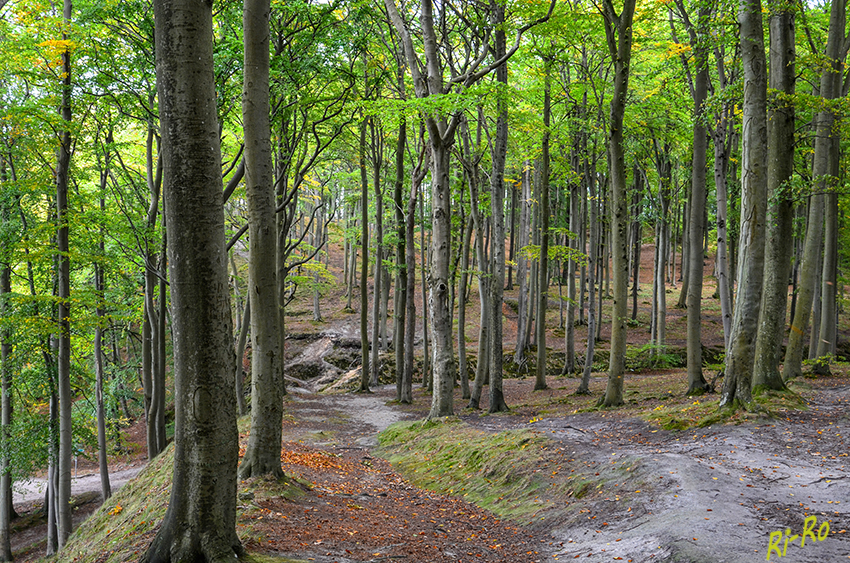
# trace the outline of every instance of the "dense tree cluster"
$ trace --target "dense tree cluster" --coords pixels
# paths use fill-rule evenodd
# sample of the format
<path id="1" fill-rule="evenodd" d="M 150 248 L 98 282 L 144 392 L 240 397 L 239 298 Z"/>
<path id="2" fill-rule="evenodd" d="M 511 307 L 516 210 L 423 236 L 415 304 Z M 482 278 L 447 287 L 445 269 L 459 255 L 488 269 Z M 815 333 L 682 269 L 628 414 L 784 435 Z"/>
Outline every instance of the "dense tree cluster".
<path id="1" fill-rule="evenodd" d="M 109 495 L 106 449 L 120 446 L 120 426 L 144 416 L 149 457 L 160 454 L 169 440 L 168 404 L 174 403 L 174 437 L 179 450 L 171 511 L 146 560 L 224 560 L 240 552 L 230 499 L 237 472 L 235 416 L 251 407 L 251 434 L 239 475 L 279 474 L 287 306 L 297 295 L 313 297 L 313 319 L 322 321 L 321 296 L 331 285 L 345 285 L 346 311 L 360 313 L 363 392 L 379 383 L 379 351 L 394 349 L 398 400 L 410 403 L 415 377 L 432 392 L 431 418 L 453 415 L 455 384 L 476 409 L 487 386 L 490 411 L 507 410 L 501 387 L 506 361 L 523 370 L 534 354 L 536 389 L 546 388 L 547 334 L 557 327 L 545 313 L 557 306 L 566 354 L 562 373 L 582 373 L 578 393 L 587 393 L 600 327 L 612 326 L 607 390 L 598 403 L 609 408 L 623 403 L 627 330 L 637 314 L 642 247 L 654 248 L 650 354 L 662 354 L 666 346 L 666 287 L 679 284 L 688 316 L 688 393 L 706 393 L 699 315 L 708 299 L 719 301 L 727 347 L 721 405 L 753 409 L 753 395 L 801 375 L 805 355 L 826 373 L 835 348 L 848 257 L 846 115 L 848 93 L 846 4 L 709 0 L 562 2 L 556 0 L 460 2 L 265 0 L 199 2 L 164 0 L 78 1 L 0 0 L 0 376 L 0 560 L 10 560 L 11 482 L 48 465 L 48 554 L 60 549 L 71 532 L 69 496 L 72 454 L 85 445 L 100 452 L 104 496 Z M 474 378 L 468 356 L 466 310 L 474 289 L 481 309 Z M 503 338 L 504 291 L 518 289 L 516 343 Z M 714 256 L 717 295 L 703 295 L 704 258 Z M 242 359 L 251 337 L 250 390 L 243 390 Z M 341 280 L 328 270 L 330 251 L 341 253 Z M 586 348 L 577 350 L 575 325 L 588 324 Z M 423 370 L 414 374 L 414 353 L 423 357 Z"/>

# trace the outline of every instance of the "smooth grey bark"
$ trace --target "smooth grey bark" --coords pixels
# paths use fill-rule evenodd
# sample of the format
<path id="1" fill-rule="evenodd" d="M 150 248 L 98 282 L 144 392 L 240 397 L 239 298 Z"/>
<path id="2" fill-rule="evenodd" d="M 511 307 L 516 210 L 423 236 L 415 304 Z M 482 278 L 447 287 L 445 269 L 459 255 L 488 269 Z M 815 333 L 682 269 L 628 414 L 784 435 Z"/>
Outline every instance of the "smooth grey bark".
<path id="1" fill-rule="evenodd" d="M 755 395 L 766 389 L 781 390 L 785 389 L 778 367 L 784 330 L 788 298 L 788 281 L 790 276 L 794 237 L 793 232 L 794 203 L 788 182 L 793 174 L 794 153 L 795 109 L 792 101 L 795 90 L 795 15 L 790 6 L 778 2 L 769 4 L 770 54 L 770 65 L 768 109 L 768 153 L 767 186 L 769 203 L 766 229 L 765 274 L 756 345 L 752 387 Z"/>
<path id="2" fill-rule="evenodd" d="M 368 180 L 366 166 L 366 146 L 367 120 L 364 118 L 360 125 L 359 148 L 359 162 L 361 197 L 361 251 L 360 308 L 361 354 L 361 375 L 359 391 L 369 393 L 370 370 L 368 322 L 368 259 L 369 237 L 368 208 Z"/>
<path id="3" fill-rule="evenodd" d="M 72 435 L 72 406 L 73 396 L 70 379 L 71 340 L 70 325 L 70 259 L 68 213 L 68 191 L 72 143 L 70 130 L 71 118 L 71 59 L 70 48 L 61 53 L 63 73 L 61 86 L 62 90 L 60 113 L 64 128 L 60 132 L 55 177 L 56 184 L 57 264 L 58 314 L 57 323 L 58 335 L 57 375 L 59 400 L 59 455 L 57 463 L 58 479 L 57 501 L 58 521 L 58 549 L 63 547 L 72 531 L 71 496 L 71 469 L 73 452 Z M 72 0 L 63 0 L 63 19 L 66 27 L 70 26 L 72 13 Z M 63 31 L 63 39 L 67 40 L 67 33 Z"/>
<path id="4" fill-rule="evenodd" d="M 794 316 L 792 320 L 781 376 L 785 381 L 802 375 L 802 360 L 805 335 L 809 322 L 818 274 L 816 265 L 821 257 L 825 200 L 825 194 L 830 191 L 832 182 L 831 174 L 832 166 L 831 160 L 838 133 L 835 127 L 836 115 L 828 107 L 818 113 L 816 119 L 816 131 L 812 164 L 812 177 L 813 187 L 807 220 L 807 227 L 800 270 L 800 279 Z M 820 81 L 820 95 L 825 101 L 837 98 L 841 91 L 841 79 L 842 45 L 844 41 L 845 7 L 843 2 L 832 2 L 830 21 L 825 55 L 830 64 L 823 69 Z"/>
<path id="5" fill-rule="evenodd" d="M 543 112 L 544 130 L 542 144 L 540 194 L 540 251 L 538 293 L 537 339 L 537 360 L 535 384 L 534 390 L 542 390 L 547 388 L 546 377 L 546 360 L 547 356 L 545 319 L 546 320 L 549 266 L 548 257 L 549 248 L 550 184 L 550 134 L 549 130 L 551 119 L 551 76 L 552 64 L 551 60 L 545 60 L 544 83 L 544 107 Z"/>
<path id="6" fill-rule="evenodd" d="M 245 0 L 243 7 L 244 76 L 242 98 L 242 109 L 245 149 L 245 181 L 250 241 L 248 267 L 248 298 L 252 303 L 250 314 L 252 347 L 251 378 L 251 426 L 247 447 L 239 468 L 239 479 L 262 475 L 283 476 L 280 460 L 281 450 L 281 428 L 283 412 L 281 392 L 283 377 L 280 343 L 280 320 L 276 273 L 277 240 L 274 194 L 274 175 L 271 150 L 269 29 L 270 0 Z"/>
<path id="7" fill-rule="evenodd" d="M 212 48 L 212 4 L 187 0 L 155 0 L 157 85 L 162 135 L 162 157 L 164 161 L 164 188 L 169 239 L 168 252 L 171 284 L 174 352 L 174 393 L 175 401 L 174 468 L 170 503 L 161 527 L 141 562 L 146 563 L 205 561 L 211 563 L 230 561 L 244 553 L 235 530 L 238 445 L 233 377 L 232 329 L 227 276 L 219 135 L 216 111 Z"/>
<path id="8" fill-rule="evenodd" d="M 726 354 L 724 379 L 720 402 L 720 407 L 754 409 L 751 388 L 755 348 L 764 275 L 767 190 L 767 76 L 761 0 L 741 0 L 738 16 L 744 78 L 743 128 L 741 204 L 737 275 L 737 290 L 732 327 Z"/>
<path id="9" fill-rule="evenodd" d="M 624 0 L 621 13 L 617 14 L 611 0 L 604 0 L 604 19 L 607 42 L 614 66 L 614 87 L 610 109 L 610 132 L 608 147 L 610 159 L 611 219 L 612 285 L 613 294 L 611 340 L 608 381 L 605 394 L 600 400 L 600 406 L 610 407 L 623 405 L 623 385 L 625 366 L 628 287 L 628 222 L 625 163 L 623 139 L 623 125 L 628 84 L 632 41 L 632 24 L 636 0 Z"/>

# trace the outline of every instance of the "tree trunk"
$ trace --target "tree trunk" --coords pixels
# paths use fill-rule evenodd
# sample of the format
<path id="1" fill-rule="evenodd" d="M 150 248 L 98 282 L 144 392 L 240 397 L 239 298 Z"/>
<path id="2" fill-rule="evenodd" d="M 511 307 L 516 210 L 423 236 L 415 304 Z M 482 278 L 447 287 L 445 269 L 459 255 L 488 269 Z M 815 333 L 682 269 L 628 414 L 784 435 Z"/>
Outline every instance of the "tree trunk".
<path id="1" fill-rule="evenodd" d="M 239 479 L 262 475 L 283 476 L 280 460 L 281 450 L 281 427 L 283 413 L 281 391 L 283 376 L 280 343 L 280 320 L 276 270 L 277 240 L 274 194 L 274 171 L 272 162 L 269 90 L 269 0 L 246 0 L 243 7 L 244 53 L 243 117 L 245 144 L 245 178 L 250 244 L 248 268 L 248 292 L 251 302 L 252 374 L 251 429 L 246 450 L 239 468 Z"/>
<path id="2" fill-rule="evenodd" d="M 535 386 L 534 390 L 542 390 L 547 388 L 546 377 L 546 361 L 547 357 L 546 342 L 546 319 L 548 284 L 549 219 L 550 211 L 549 145 L 550 141 L 549 129 L 551 118 L 551 60 L 547 60 L 545 64 L 544 93 L 544 112 L 543 116 L 544 126 L 541 161 L 540 202 L 540 256 L 538 290 L 537 343 L 537 360 Z"/>
<path id="3" fill-rule="evenodd" d="M 95 328 L 94 343 L 95 383 L 98 453 L 99 468 L 102 496 L 104 501 L 111 496 L 107 455 L 106 420 L 103 391 L 104 375 L 104 359 L 102 339 L 103 327 L 106 323 L 106 312 L 103 307 L 105 300 L 104 292 L 105 288 L 103 266 L 95 262 L 95 288 L 98 304 L 96 308 L 97 323 Z M 99 254 L 101 258 L 105 258 L 104 232 L 102 227 L 99 234 Z M 101 194 L 105 194 L 108 171 L 104 169 L 101 173 Z M 100 210 L 105 216 L 105 200 L 101 196 L 100 203 Z"/>
<path id="4" fill-rule="evenodd" d="M 373 117 L 370 121 L 371 143 L 373 162 L 373 183 L 375 199 L 375 224 L 376 247 L 373 280 L 372 324 L 371 337 L 371 365 L 370 386 L 379 386 L 379 371 L 380 367 L 379 354 L 381 347 L 381 327 L 386 318 L 381 313 L 381 298 L 383 291 L 383 201 L 381 189 L 380 173 L 381 163 L 381 151 L 378 147 L 379 143 L 376 128 Z"/>
<path id="5" fill-rule="evenodd" d="M 466 353 L 466 337 L 465 332 L 467 293 L 470 245 L 474 225 L 473 221 L 468 221 L 463 236 L 463 246 L 461 250 L 461 270 L 458 295 L 458 352 L 460 379 L 463 400 L 469 400 L 471 395 L 468 378 L 468 373 Z"/>
<path id="6" fill-rule="evenodd" d="M 595 300 L 597 264 L 599 257 L 597 240 L 599 231 L 597 227 L 598 221 L 596 199 L 597 195 L 595 178 L 591 176 L 588 180 L 587 200 L 590 200 L 589 206 L 589 225 L 590 235 L 587 265 L 588 277 L 588 309 L 587 316 L 588 322 L 587 343 L 582 378 L 576 394 L 581 395 L 590 394 L 589 385 L 593 365 L 595 350 L 597 318 Z"/>
<path id="7" fill-rule="evenodd" d="M 565 330 L 565 364 L 561 375 L 574 374 L 576 370 L 575 355 L 576 292 L 576 261 L 571 254 L 568 265 L 568 295 L 567 316 Z M 573 237 L 569 241 L 569 246 L 573 251 L 578 251 L 578 238 L 576 234 L 580 223 L 579 210 L 580 206 L 578 202 L 579 196 L 578 191 L 579 185 L 572 185 L 570 191 L 570 206 L 569 229 Z"/>
<path id="8" fill-rule="evenodd" d="M 727 250 L 728 236 L 727 217 L 728 219 L 727 204 L 728 193 L 727 186 L 727 171 L 729 158 L 726 142 L 729 136 L 728 130 L 731 126 L 728 119 L 730 108 L 724 108 L 721 113 L 720 123 L 713 133 L 714 153 L 714 174 L 717 207 L 716 216 L 717 243 L 716 262 L 718 290 L 721 308 L 721 316 L 724 332 L 724 347 L 728 349 L 732 320 L 732 297 L 731 293 Z"/>
<path id="9" fill-rule="evenodd" d="M 804 337 L 809 323 L 817 278 L 816 266 L 821 256 L 825 196 L 832 188 L 833 155 L 839 139 L 838 130 L 835 126 L 836 114 L 826 109 L 817 114 L 812 173 L 813 191 L 810 202 L 797 301 L 783 364 L 782 377 L 784 381 L 802 375 L 802 361 Z M 820 83 L 820 95 L 825 100 L 836 99 L 840 93 L 842 45 L 844 41 L 845 15 L 845 6 L 843 2 L 834 2 L 831 7 L 830 22 L 825 55 L 830 64 L 822 73 Z"/>
<path id="10" fill-rule="evenodd" d="M 688 395 L 700 395 L 710 390 L 702 372 L 701 314 L 704 256 L 702 247 L 705 230 L 704 215 L 703 210 L 707 204 L 706 181 L 707 131 L 703 121 L 698 118 L 705 114 L 709 78 L 707 62 L 708 46 L 705 37 L 706 27 L 711 16 L 711 6 L 702 6 L 699 11 L 698 22 L 699 30 L 691 31 L 691 43 L 697 68 L 694 83 L 694 119 L 691 193 L 688 207 L 690 215 L 687 221 L 688 231 L 687 240 L 689 244 L 687 270 L 687 353 Z M 686 264 L 683 258 L 683 272 Z"/>
<path id="11" fill-rule="evenodd" d="M 366 135 L 368 123 L 365 117 L 360 126 L 359 151 L 359 163 L 361 191 L 361 260 L 360 303 L 361 360 L 362 364 L 361 371 L 360 392 L 369 392 L 370 370 L 368 320 L 368 266 L 369 262 L 368 255 L 369 242 L 368 203 L 368 180 L 366 166 Z"/>
<path id="12" fill-rule="evenodd" d="M 402 118 L 399 128 L 398 138 L 396 146 L 396 176 L 394 186 L 394 197 L 396 232 L 397 239 L 396 248 L 396 274 L 394 296 L 394 348 L 396 368 L 397 400 L 402 402 L 402 391 L 407 351 L 412 352 L 412 342 L 410 348 L 406 347 L 406 317 L 408 295 L 413 301 L 413 294 L 408 292 L 408 269 L 406 247 L 406 225 L 402 192 L 405 177 L 404 158 L 407 134 L 406 121 Z M 400 64 L 399 71 L 399 82 L 403 84 L 403 70 Z M 412 232 L 410 243 L 412 242 Z"/>
<path id="13" fill-rule="evenodd" d="M 611 341 L 608 381 L 605 395 L 600 401 L 600 406 L 610 407 L 623 405 L 623 384 L 625 363 L 628 286 L 628 220 L 626 190 L 626 181 L 623 140 L 623 125 L 628 84 L 632 39 L 632 24 L 636 0 L 625 0 L 621 14 L 617 15 L 610 0 L 605 0 L 604 18 L 610 53 L 614 61 L 614 88 L 611 101 L 609 150 L 611 169 L 610 179 L 611 191 L 611 244 L 613 259 L 613 295 Z"/>
<path id="14" fill-rule="evenodd" d="M 226 265 L 220 150 L 212 55 L 212 4 L 179 0 L 155 0 L 157 79 L 160 109 L 168 221 L 168 248 L 172 298 L 174 350 L 175 443 L 173 485 L 168 509 L 161 527 L 141 562 L 156 563 L 191 561 L 224 562 L 244 553 L 235 531 L 238 437 L 232 376 L 232 335 Z"/>
<path id="15" fill-rule="evenodd" d="M 766 105 L 767 83 L 761 0 L 741 0 L 738 16 L 744 76 L 743 129 L 740 243 L 738 250 L 737 289 L 732 329 L 726 354 L 726 366 L 720 406 L 752 408 L 751 383 L 760 304 L 764 275 L 765 229 L 767 197 L 767 122 Z"/>
<path id="16" fill-rule="evenodd" d="M 244 397 L 243 378 L 243 361 L 251 319 L 250 294 L 246 296 L 242 318 L 236 351 L 235 376 L 235 383 L 234 387 L 237 401 L 237 408 L 238 416 L 245 416 L 248 412 Z"/>
<path id="17" fill-rule="evenodd" d="M 505 188 L 504 175 L 508 136 L 508 107 L 506 99 L 500 96 L 497 102 L 496 134 L 492 144 L 490 186 L 491 191 L 492 243 L 490 270 L 491 278 L 489 297 L 490 304 L 489 367 L 490 376 L 489 399 L 489 413 L 501 412 L 509 410 L 504 398 L 502 382 L 503 374 L 503 335 L 502 318 L 503 296 L 505 281 L 505 250 L 504 201 Z M 505 20 L 505 4 L 493 1 L 491 5 L 495 27 L 495 41 L 494 58 L 503 59 L 506 53 Z M 506 62 L 496 69 L 496 81 L 507 91 L 508 67 Z"/>
<path id="18" fill-rule="evenodd" d="M 767 222 L 764 289 L 761 302 L 752 386 L 755 395 L 766 389 L 785 390 L 778 366 L 784 330 L 788 298 L 788 282 L 791 271 L 791 258 L 793 250 L 793 198 L 786 184 L 793 174 L 794 152 L 795 112 L 793 102 L 795 87 L 795 36 L 794 11 L 788 6 L 774 7 L 769 19 L 770 35 L 770 95 L 773 99 L 768 105 L 768 150 L 767 187 L 769 204 Z"/>
<path id="19" fill-rule="evenodd" d="M 70 130 L 71 118 L 71 61 L 70 48 L 62 52 L 62 99 L 60 109 L 61 119 L 65 127 L 60 133 L 55 179 L 56 183 L 56 205 L 57 243 L 58 317 L 57 321 L 59 350 L 57 359 L 59 403 L 59 444 L 57 505 L 58 515 L 58 549 L 63 547 L 72 531 L 71 496 L 71 466 L 73 453 L 72 420 L 72 404 L 73 398 L 70 379 L 71 342 L 70 323 L 70 267 L 69 228 L 67 215 L 68 205 L 68 192 L 71 152 L 72 147 Z M 66 26 L 70 26 L 72 11 L 71 0 L 64 0 L 63 19 Z M 67 40 L 67 34 L 63 31 L 63 39 Z"/>
<path id="20" fill-rule="evenodd" d="M 530 182 L 529 166 L 527 162 L 523 168 L 521 184 L 519 231 L 518 244 L 519 255 L 517 261 L 517 281 L 519 286 L 518 295 L 517 343 L 513 362 L 518 365 L 522 364 L 525 360 L 527 325 L 529 321 L 530 286 L 528 272 L 529 267 L 528 260 L 523 249 L 531 242 L 529 238 L 532 227 L 530 223 L 532 204 Z"/>
<path id="21" fill-rule="evenodd" d="M 455 368 L 452 347 L 452 313 L 449 307 L 449 262 L 451 246 L 451 194 L 449 172 L 450 147 L 432 136 L 431 140 L 432 160 L 431 176 L 432 182 L 432 248 L 428 298 L 431 323 L 434 333 L 433 393 L 429 419 L 444 417 L 453 415 L 453 389 L 455 377 Z"/>

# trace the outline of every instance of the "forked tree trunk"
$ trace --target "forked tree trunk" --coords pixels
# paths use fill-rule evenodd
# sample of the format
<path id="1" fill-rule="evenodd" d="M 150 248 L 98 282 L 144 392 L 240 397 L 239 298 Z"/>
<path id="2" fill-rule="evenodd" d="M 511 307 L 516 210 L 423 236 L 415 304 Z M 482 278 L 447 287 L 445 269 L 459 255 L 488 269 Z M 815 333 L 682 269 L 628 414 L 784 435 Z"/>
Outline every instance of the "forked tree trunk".
<path id="1" fill-rule="evenodd" d="M 795 36 L 794 13 L 788 5 L 780 5 L 779 9 L 773 8 L 769 19 L 770 33 L 770 95 L 773 99 L 768 106 L 768 154 L 767 187 L 770 204 L 768 210 L 765 261 L 765 277 L 760 312 L 752 386 L 755 394 L 766 389 L 781 390 L 785 388 L 778 367 L 783 337 L 788 297 L 788 282 L 791 271 L 791 258 L 793 250 L 793 199 L 786 183 L 793 175 L 795 115 L 793 100 L 795 88 Z"/>
<path id="2" fill-rule="evenodd" d="M 173 483 L 168 510 L 158 533 L 141 561 L 145 563 L 204 561 L 211 563 L 230 561 L 244 552 L 235 531 L 238 436 L 232 378 L 233 361 L 231 319 L 227 279 L 219 136 L 215 102 L 212 49 L 212 4 L 182 0 L 158 0 L 154 2 L 156 29 L 157 84 L 159 97 L 169 234 L 169 264 L 172 293 L 174 356 L 175 442 Z"/>
<path id="3" fill-rule="evenodd" d="M 765 229 L 767 196 L 767 118 L 766 109 L 767 83 L 761 0 L 741 0 L 738 16 L 744 76 L 743 129 L 740 243 L 738 250 L 737 289 L 732 329 L 726 354 L 725 371 L 720 406 L 752 408 L 751 382 L 764 274 Z"/>

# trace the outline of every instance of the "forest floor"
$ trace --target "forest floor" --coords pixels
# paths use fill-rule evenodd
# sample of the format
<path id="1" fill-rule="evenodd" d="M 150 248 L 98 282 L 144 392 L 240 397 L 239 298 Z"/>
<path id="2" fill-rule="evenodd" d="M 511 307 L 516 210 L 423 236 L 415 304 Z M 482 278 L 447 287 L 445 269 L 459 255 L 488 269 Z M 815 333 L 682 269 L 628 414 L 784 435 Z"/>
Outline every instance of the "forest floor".
<path id="1" fill-rule="evenodd" d="M 299 480 L 298 495 L 240 494 L 239 531 L 250 552 L 300 561 L 339 562 L 395 560 L 425 562 L 486 561 L 525 562 L 579 560 L 588 562 L 621 561 L 748 562 L 783 555 L 790 561 L 829 562 L 850 559 L 850 493 L 846 438 L 850 433 L 850 379 L 847 364 L 837 364 L 833 376 L 794 382 L 792 394 L 770 398 L 760 414 L 738 413 L 730 417 L 717 417 L 717 394 L 685 398 L 686 377 L 682 367 L 670 367 L 685 344 L 685 312 L 674 307 L 679 288 L 668 288 L 667 349 L 658 359 L 649 346 L 650 265 L 644 265 L 637 319 L 629 328 L 630 370 L 626 377 L 625 407 L 599 411 L 594 404 L 605 388 L 605 373 L 594 370 L 590 397 L 573 395 L 579 379 L 559 376 L 564 347 L 563 330 L 553 329 L 546 342 L 551 351 L 547 391 L 533 391 L 533 380 L 522 375 L 533 370 L 533 356 L 519 369 L 511 360 L 517 330 L 516 289 L 505 294 L 505 363 L 514 371 L 504 383 L 510 413 L 486 416 L 487 387 L 479 411 L 468 410 L 456 389 L 457 435 L 471 429 L 485 436 L 527 431 L 540 438 L 538 467 L 517 469 L 507 477 L 537 487 L 539 509 L 512 518 L 507 493 L 482 509 L 440 484 L 440 464 L 422 463 L 423 475 L 414 475 L 407 464 L 391 464 L 393 449 L 378 447 L 378 433 L 397 421 L 424 419 L 431 399 L 417 384 L 413 406 L 395 404 L 395 386 L 384 385 L 371 394 L 318 394 L 312 385 L 291 385 L 285 411 L 283 465 L 286 474 Z M 336 287 L 322 297 L 323 321 L 312 321 L 311 298 L 306 294 L 288 308 L 286 356 L 288 363 L 322 346 L 321 360 L 336 341 L 359 339 L 359 314 L 343 309 L 345 287 Z M 44 551 L 44 524 L 38 500 L 15 505 L 23 517 L 14 525 L 15 561 L 37 561 Z M 702 342 L 711 353 L 723 352 L 722 326 L 707 263 Z M 144 427 L 141 420 L 125 431 L 124 452 L 110 463 L 113 470 L 143 463 Z M 477 299 L 471 300 L 467 312 L 466 340 L 472 368 L 477 338 Z M 82 520 L 100 504 L 97 492 L 76 492 L 75 519 Z M 595 360 L 605 362 L 610 325 L 603 323 Z M 151 540 L 154 528 L 132 539 L 128 553 L 137 553 Z M 577 326 L 577 362 L 582 363 L 587 327 Z M 801 548 L 799 538 L 786 542 L 777 532 L 801 535 L 805 529 L 814 530 Z M 549 307 L 547 326 L 559 326 L 557 303 Z M 392 372 L 392 353 L 382 355 L 383 373 Z M 89 475 L 97 468 L 81 458 L 79 473 Z M 243 491 L 263 489 L 263 482 L 241 483 Z M 101 554 L 94 552 L 78 561 L 102 561 Z M 652 254 L 650 246 L 641 253 L 645 262 Z M 847 342 L 847 327 L 841 326 L 842 340 Z M 348 351 L 353 369 L 357 353 Z M 707 368 L 707 380 L 719 374 Z"/>

